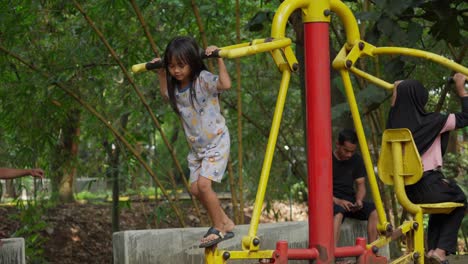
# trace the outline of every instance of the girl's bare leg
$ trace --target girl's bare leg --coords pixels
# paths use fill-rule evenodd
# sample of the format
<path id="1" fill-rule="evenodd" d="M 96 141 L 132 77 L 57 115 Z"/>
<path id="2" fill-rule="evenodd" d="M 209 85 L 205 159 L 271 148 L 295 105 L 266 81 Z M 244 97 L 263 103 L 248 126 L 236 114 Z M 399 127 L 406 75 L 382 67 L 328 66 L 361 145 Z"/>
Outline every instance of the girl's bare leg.
<path id="1" fill-rule="evenodd" d="M 212 181 L 207 178 L 200 176 L 197 182 L 193 182 L 197 186 L 192 186 L 192 190 L 197 187 L 198 194 L 194 195 L 200 200 L 204 207 L 207 211 L 210 218 L 213 224 L 213 227 L 225 234 L 225 233 L 233 230 L 235 226 L 234 222 L 228 217 L 222 208 L 219 200 L 216 194 L 212 188 Z M 201 242 L 205 242 L 213 240 L 217 238 L 217 236 L 213 234 L 201 239 Z M 197 191 L 192 191 L 194 193 Z"/>

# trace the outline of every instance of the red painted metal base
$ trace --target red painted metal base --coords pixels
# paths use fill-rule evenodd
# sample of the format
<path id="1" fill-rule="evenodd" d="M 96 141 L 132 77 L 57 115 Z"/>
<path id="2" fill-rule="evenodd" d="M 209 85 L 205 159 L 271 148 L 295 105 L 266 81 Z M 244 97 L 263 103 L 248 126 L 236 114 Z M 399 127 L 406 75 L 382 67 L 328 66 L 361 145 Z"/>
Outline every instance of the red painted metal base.
<path id="1" fill-rule="evenodd" d="M 357 264 L 387 264 L 388 262 L 387 258 L 382 256 L 379 256 L 373 253 L 372 249 L 367 249 L 357 260 Z"/>

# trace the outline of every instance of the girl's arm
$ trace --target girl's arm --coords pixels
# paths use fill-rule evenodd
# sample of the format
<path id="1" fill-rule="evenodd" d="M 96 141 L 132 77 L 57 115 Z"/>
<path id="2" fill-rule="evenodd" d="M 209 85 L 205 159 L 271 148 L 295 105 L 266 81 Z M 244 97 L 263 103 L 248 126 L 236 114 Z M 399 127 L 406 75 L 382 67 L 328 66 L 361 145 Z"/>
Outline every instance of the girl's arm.
<path id="1" fill-rule="evenodd" d="M 220 90 L 226 90 L 231 88 L 231 80 L 229 75 L 225 64 L 222 58 L 217 58 L 219 71 L 219 78 L 217 84 L 217 89 Z M 215 46 L 209 46 L 206 50 L 205 52 L 207 56 L 211 55 L 213 51 L 217 50 L 219 48 Z"/>
<path id="2" fill-rule="evenodd" d="M 158 74 L 160 86 L 160 92 L 163 98 L 166 100 L 168 99 L 167 84 L 167 80 L 166 73 L 165 69 L 159 69 L 157 74 Z"/>
<path id="3" fill-rule="evenodd" d="M 161 69 L 156 69 L 155 72 L 157 73 L 159 81 L 160 87 L 160 92 L 163 98 L 167 100 L 168 99 L 167 86 L 167 80 L 165 68 L 159 68 Z M 153 63 L 154 63 L 160 60 L 160 58 L 156 58 L 151 61 Z"/>

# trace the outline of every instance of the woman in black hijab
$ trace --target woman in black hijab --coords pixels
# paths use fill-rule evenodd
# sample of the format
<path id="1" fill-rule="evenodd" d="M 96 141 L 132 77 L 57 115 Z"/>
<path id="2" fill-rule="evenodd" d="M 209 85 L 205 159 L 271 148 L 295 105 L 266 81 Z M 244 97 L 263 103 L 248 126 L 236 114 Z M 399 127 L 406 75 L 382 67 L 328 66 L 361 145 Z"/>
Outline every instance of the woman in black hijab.
<path id="1" fill-rule="evenodd" d="M 387 128 L 407 128 L 411 131 L 423 163 L 424 173 L 420 181 L 415 184 L 406 186 L 406 191 L 409 199 L 415 204 L 426 203 L 453 202 L 465 203 L 465 207 L 458 207 L 449 214 L 430 214 L 427 237 L 428 252 L 427 256 L 441 263 L 448 263 L 446 255 L 455 253 L 457 245 L 457 235 L 467 207 L 466 197 L 460 187 L 452 180 L 446 179 L 441 171 L 442 157 L 446 149 L 450 131 L 468 126 L 468 94 L 465 90 L 466 76 L 457 72 L 453 78 L 455 82 L 456 92 L 462 102 L 462 112 L 445 115 L 433 112 L 426 112 L 424 108 L 428 100 L 428 92 L 420 82 L 413 80 L 407 80 L 396 82 L 392 99 L 392 105 L 388 119 Z"/>

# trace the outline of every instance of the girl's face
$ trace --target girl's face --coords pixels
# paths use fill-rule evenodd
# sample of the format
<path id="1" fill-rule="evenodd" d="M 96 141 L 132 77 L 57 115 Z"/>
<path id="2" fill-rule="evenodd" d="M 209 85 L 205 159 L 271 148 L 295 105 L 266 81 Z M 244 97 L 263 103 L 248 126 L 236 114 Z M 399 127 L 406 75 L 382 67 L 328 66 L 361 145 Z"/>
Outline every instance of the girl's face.
<path id="1" fill-rule="evenodd" d="M 173 58 L 168 65 L 169 72 L 172 77 L 179 81 L 182 87 L 187 86 L 190 80 L 191 72 L 190 66 L 186 63 L 181 61 L 179 61 Z"/>

